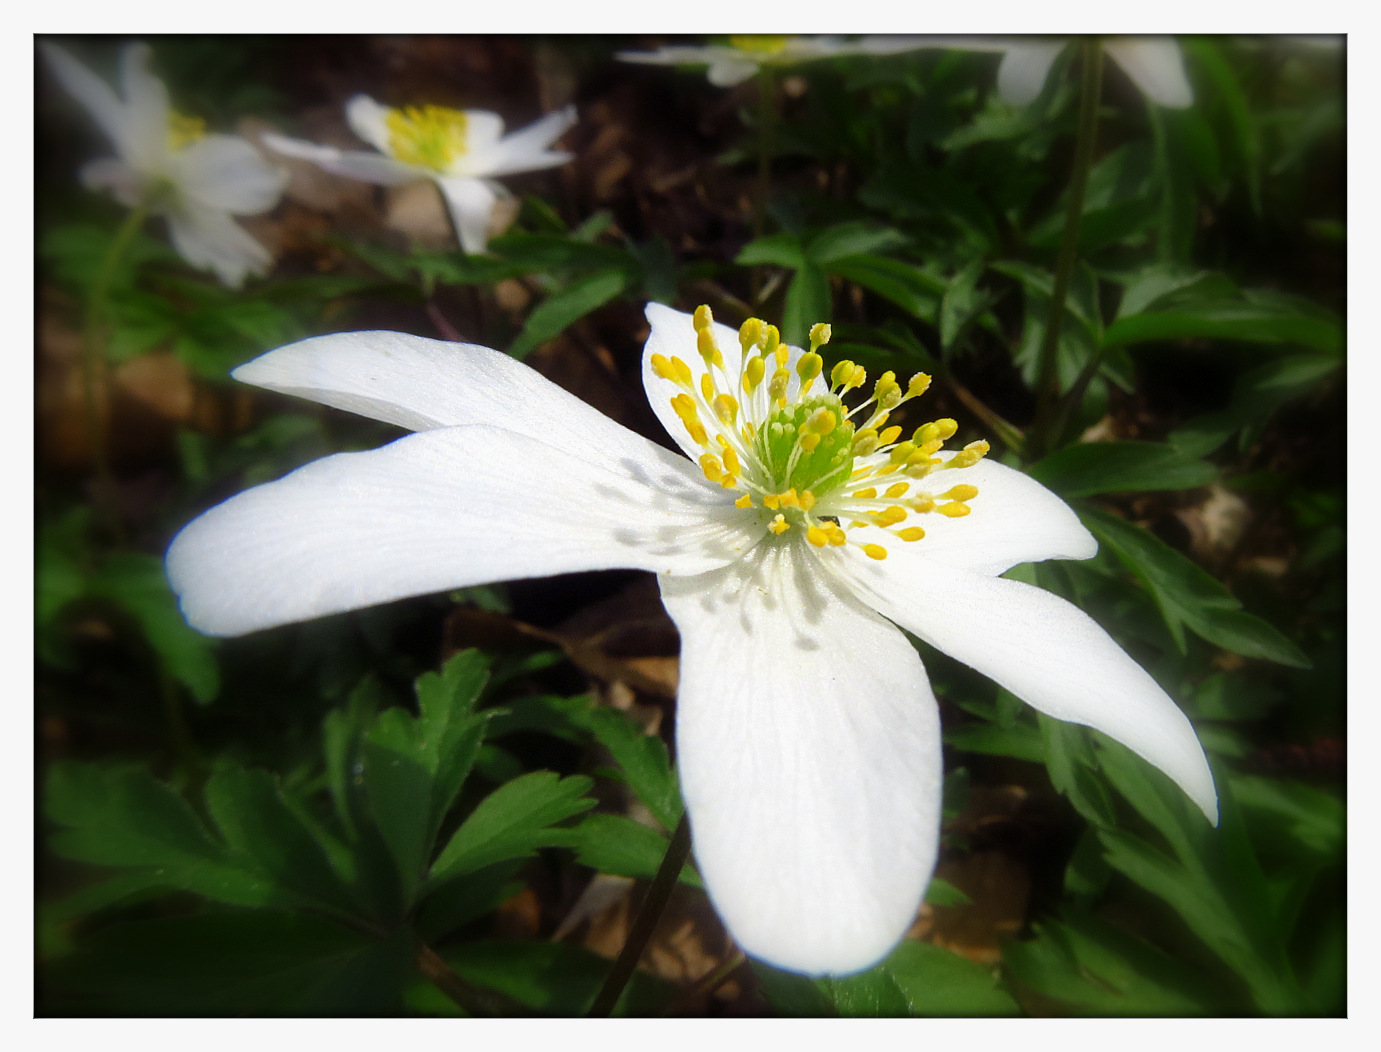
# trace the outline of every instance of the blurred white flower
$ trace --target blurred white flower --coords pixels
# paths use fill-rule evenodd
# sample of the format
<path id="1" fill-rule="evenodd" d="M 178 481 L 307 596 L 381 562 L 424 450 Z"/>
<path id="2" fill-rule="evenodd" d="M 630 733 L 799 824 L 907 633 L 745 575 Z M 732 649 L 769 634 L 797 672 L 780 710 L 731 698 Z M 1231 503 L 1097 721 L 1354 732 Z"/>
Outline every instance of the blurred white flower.
<path id="1" fill-rule="evenodd" d="M 334 174 L 382 185 L 400 185 L 426 179 L 435 182 L 444 198 L 463 249 L 472 254 L 484 252 L 497 199 L 508 194 L 496 177 L 553 167 L 568 162 L 574 155 L 548 148 L 577 121 L 573 105 L 551 113 L 523 129 L 504 137 L 502 119 L 495 113 L 478 110 L 459 110 L 431 105 L 398 109 L 384 106 L 364 95 L 355 95 L 346 104 L 346 118 L 353 132 L 380 152 L 345 150 L 271 134 L 264 135 L 265 144 L 283 155 L 305 159 Z"/>
<path id="2" fill-rule="evenodd" d="M 828 325 L 813 328 L 809 352 L 779 343 L 775 328 L 750 319 L 738 332 L 714 322 L 704 306 L 692 316 L 650 303 L 642 376 L 651 407 L 685 456 L 679 456 L 620 426 L 510 357 L 486 348 L 386 332 L 345 333 L 308 339 L 272 352 L 234 371 L 236 379 L 417 430 L 381 449 L 326 457 L 214 507 L 178 533 L 167 553 L 168 576 L 189 624 L 213 635 L 234 635 L 414 595 L 488 582 L 602 568 L 637 568 L 657 573 L 664 603 L 682 635 L 676 735 L 678 769 L 698 866 L 719 915 L 745 952 L 780 967 L 813 974 L 858 972 L 885 957 L 913 922 L 933 870 L 939 843 L 943 765 L 938 711 L 923 664 L 903 629 L 995 680 L 1045 714 L 1102 730 L 1166 773 L 1216 822 L 1214 781 L 1192 725 L 1155 681 L 1080 609 L 1045 590 L 998 576 L 1019 562 L 1092 557 L 1097 544 L 1068 506 L 1028 476 L 984 458 L 986 442 L 944 451 L 957 426 L 947 418 L 924 424 L 907 437 L 887 417 L 930 383 L 921 373 L 903 385 L 888 371 L 852 409 L 841 397 L 866 385 L 865 369 L 845 360 L 827 372 L 816 349 L 828 339 Z"/>
<path id="3" fill-rule="evenodd" d="M 92 161 L 82 168 L 81 179 L 88 188 L 109 190 L 119 202 L 130 207 L 144 206 L 166 218 L 173 246 L 193 266 L 214 271 L 225 284 L 238 288 L 248 273 L 264 274 L 272 264 L 273 256 L 230 217 L 237 215 L 258 215 L 275 206 L 288 176 L 267 162 L 249 142 L 237 136 L 204 133 L 204 122 L 172 111 L 164 84 L 149 72 L 150 49 L 140 42 L 127 46 L 121 54 L 121 100 L 108 85 L 61 47 L 46 42 L 41 45 L 45 59 L 61 85 L 87 111 L 116 148 L 116 157 Z"/>
<path id="4" fill-rule="evenodd" d="M 667 45 L 650 52 L 634 51 L 617 52 L 616 57 L 624 61 L 647 64 L 681 66 L 706 66 L 709 82 L 720 87 L 732 87 L 750 78 L 763 67 L 788 66 L 807 61 L 844 55 L 883 54 L 909 48 L 890 43 L 894 38 L 878 37 L 863 41 L 851 41 L 836 37 L 800 37 L 781 35 L 743 35 L 727 37 L 727 43 L 702 45 Z"/>
<path id="5" fill-rule="evenodd" d="M 876 48 L 891 46 L 893 50 L 928 48 L 994 52 L 1003 53 L 998 75 L 998 92 L 1011 105 L 1027 105 L 1039 95 L 1057 56 L 1071 42 L 1067 39 L 1037 37 L 1019 38 L 982 37 L 892 36 L 888 37 L 866 37 L 860 43 Z M 1105 53 L 1117 63 L 1148 99 L 1167 108 L 1185 108 L 1193 104 L 1193 93 L 1185 72 L 1180 47 L 1172 37 L 1106 37 L 1102 43 Z"/>

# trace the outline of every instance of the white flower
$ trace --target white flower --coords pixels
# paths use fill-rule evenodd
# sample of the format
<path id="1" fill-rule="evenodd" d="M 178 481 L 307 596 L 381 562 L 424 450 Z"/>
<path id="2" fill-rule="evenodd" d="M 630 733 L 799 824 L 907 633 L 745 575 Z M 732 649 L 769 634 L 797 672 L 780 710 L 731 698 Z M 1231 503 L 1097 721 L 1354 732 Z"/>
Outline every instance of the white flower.
<path id="1" fill-rule="evenodd" d="M 725 44 L 664 46 L 651 52 L 627 51 L 616 53 L 619 60 L 648 64 L 706 66 L 709 82 L 719 87 L 731 87 L 749 79 L 765 66 L 785 66 L 827 57 L 871 53 L 890 53 L 897 50 L 905 50 L 889 43 L 889 37 L 878 37 L 866 42 L 853 42 L 834 37 L 804 37 L 761 35 L 730 36 Z"/>
<path id="2" fill-rule="evenodd" d="M 1025 475 L 983 458 L 985 442 L 942 452 L 954 421 L 925 423 L 907 441 L 885 418 L 928 384 L 920 374 L 903 387 L 887 372 L 861 406 L 847 410 L 839 395 L 861 389 L 865 370 L 845 361 L 825 373 L 818 353 L 776 344 L 776 329 L 750 320 L 739 333 L 711 321 L 707 307 L 690 316 L 652 303 L 642 378 L 653 409 L 689 461 L 625 429 L 516 361 L 493 350 L 392 333 L 350 333 L 311 338 L 267 354 L 235 371 L 237 379 L 420 431 L 377 450 L 329 456 L 214 507 L 176 536 L 167 555 L 168 574 L 190 625 L 213 635 L 233 635 L 418 594 L 507 579 L 622 566 L 654 571 L 682 642 L 676 737 L 679 770 L 697 861 L 715 906 L 744 951 L 780 967 L 815 974 L 859 971 L 884 957 L 912 922 L 935 864 L 940 820 L 942 767 L 939 719 L 924 667 L 902 628 L 994 679 L 1042 712 L 1104 731 L 1168 774 L 1216 822 L 1213 780 L 1192 726 L 1161 688 L 1081 610 L 1044 590 L 997 576 L 1019 562 L 1093 556 L 1097 545 L 1068 506 Z"/>
<path id="3" fill-rule="evenodd" d="M 230 218 L 235 215 L 258 215 L 273 209 L 286 181 L 286 174 L 265 161 L 249 142 L 237 136 L 203 133 L 203 122 L 173 112 L 164 85 L 148 71 L 150 49 L 144 44 L 129 44 L 121 54 L 122 100 L 103 82 L 62 48 L 44 42 L 44 57 L 64 89 L 86 109 L 115 147 L 117 156 L 88 163 L 80 175 L 88 189 L 107 189 L 123 204 L 133 207 L 143 204 L 166 217 L 173 246 L 193 266 L 214 271 L 225 284 L 238 288 L 248 273 L 264 274 L 274 262 L 269 252 Z"/>
<path id="4" fill-rule="evenodd" d="M 895 36 L 863 39 L 859 42 L 879 49 L 890 45 L 895 50 L 929 47 L 976 51 L 1002 52 L 1003 56 L 998 73 L 998 91 L 1003 100 L 1013 105 L 1027 105 L 1039 95 L 1057 56 L 1069 43 L 1068 39 L 1034 37 L 1022 38 Z M 1170 108 L 1186 108 L 1193 103 L 1193 93 L 1185 72 L 1180 48 L 1172 37 L 1147 37 L 1104 38 L 1102 48 L 1126 73 L 1147 98 L 1159 105 Z"/>
<path id="5" fill-rule="evenodd" d="M 551 113 L 522 130 L 504 137 L 502 119 L 495 113 L 478 110 L 458 110 L 437 106 L 389 108 L 364 95 L 355 95 L 346 104 L 346 117 L 354 133 L 381 152 L 343 150 L 270 134 L 264 137 L 266 144 L 282 154 L 309 160 L 332 173 L 380 185 L 397 185 L 424 180 L 434 181 L 443 195 L 462 246 L 467 253 L 482 253 L 486 247 L 491 216 L 498 197 L 507 193 L 496 177 L 553 167 L 567 162 L 574 156 L 548 147 L 577 121 L 573 105 Z"/>

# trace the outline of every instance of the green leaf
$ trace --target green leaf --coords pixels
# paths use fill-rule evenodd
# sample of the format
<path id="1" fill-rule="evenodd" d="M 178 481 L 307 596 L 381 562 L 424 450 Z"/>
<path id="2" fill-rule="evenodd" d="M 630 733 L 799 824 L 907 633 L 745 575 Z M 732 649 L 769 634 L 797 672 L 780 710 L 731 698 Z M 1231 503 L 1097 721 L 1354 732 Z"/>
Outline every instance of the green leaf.
<path id="1" fill-rule="evenodd" d="M 1308 658 L 1293 644 L 1263 620 L 1239 611 L 1240 603 L 1223 586 L 1192 561 L 1167 546 L 1146 531 L 1102 511 L 1084 507 L 1080 513 L 1085 524 L 1151 592 L 1180 651 L 1186 652 L 1183 630 L 1185 626 L 1206 640 L 1239 653 L 1297 667 L 1309 667 Z"/>
<path id="2" fill-rule="evenodd" d="M 647 733 L 619 711 L 601 706 L 591 706 L 580 719 L 610 752 L 622 770 L 634 792 L 668 833 L 674 829 L 683 811 L 678 782 L 665 744 L 660 737 Z"/>
<path id="3" fill-rule="evenodd" d="M 1054 788 L 1068 797 L 1077 810 L 1095 826 L 1108 827 L 1117 825 L 1111 797 L 1096 771 L 1097 763 L 1088 740 L 1086 728 L 1064 722 L 1042 714 L 1037 714 L 1046 750 L 1046 764 Z"/>
<path id="4" fill-rule="evenodd" d="M 979 313 L 988 307 L 992 301 L 991 294 L 977 290 L 977 283 L 984 270 L 983 260 L 973 260 L 957 271 L 946 286 L 940 306 L 938 320 L 941 346 L 947 349 L 951 347 L 964 327 Z"/>
<path id="5" fill-rule="evenodd" d="M 325 849 L 299 815 L 288 804 L 274 777 L 260 770 L 230 770 L 214 773 L 207 781 L 204 792 L 208 810 L 230 849 L 249 861 L 251 867 L 278 886 L 311 901 L 349 913 L 355 909 L 354 899 L 333 868 Z"/>
<path id="6" fill-rule="evenodd" d="M 58 855 L 103 866 L 138 869 L 146 875 L 148 886 L 185 889 L 222 902 L 257 906 L 284 902 L 281 893 L 266 878 L 245 868 L 212 837 L 180 796 L 144 770 L 112 768 L 64 761 L 52 766 L 43 800 L 48 817 L 64 828 L 51 834 L 47 845 Z"/>
<path id="7" fill-rule="evenodd" d="M 1169 445 L 1143 442 L 1088 442 L 1067 446 L 1028 468 L 1029 475 L 1066 498 L 1085 497 L 1104 493 L 1186 489 L 1209 484 L 1218 476 L 1215 466 L 1189 456 Z"/>
<path id="8" fill-rule="evenodd" d="M 841 978 L 822 978 L 819 983 L 834 1005 L 838 1015 L 845 1018 L 892 1018 L 908 1016 L 908 1000 L 884 966 L 878 966 L 862 973 Z"/>
<path id="9" fill-rule="evenodd" d="M 794 270 L 804 265 L 806 257 L 800 238 L 791 233 L 780 233 L 758 238 L 749 242 L 739 253 L 734 262 L 741 266 L 774 265 Z"/>
<path id="10" fill-rule="evenodd" d="M 1294 343 L 1319 351 L 1335 354 L 1341 351 L 1343 343 L 1342 328 L 1336 321 L 1269 304 L 1229 300 L 1204 300 L 1180 305 L 1174 308 L 1121 317 L 1110 325 L 1103 334 L 1103 346 L 1113 347 L 1145 342 L 1193 338 L 1275 344 Z"/>
<path id="11" fill-rule="evenodd" d="M 604 873 L 649 880 L 655 875 L 670 844 L 670 838 L 627 817 L 605 814 L 595 814 L 586 817 L 574 830 L 578 862 Z M 703 883 L 691 865 L 686 864 L 679 875 L 679 882 L 703 889 Z"/>
<path id="12" fill-rule="evenodd" d="M 539 345 L 555 337 L 576 321 L 607 303 L 625 291 L 632 282 L 627 268 L 621 266 L 615 269 L 606 269 L 576 281 L 543 301 L 529 316 L 521 332 L 508 351 L 513 357 L 521 359 Z"/>
<path id="13" fill-rule="evenodd" d="M 907 1014 L 914 1016 L 1009 1016 L 1018 1014 L 1018 1005 L 999 987 L 994 971 L 960 955 L 930 944 L 908 940 L 901 943 L 882 965 L 905 1000 Z"/>
<path id="14" fill-rule="evenodd" d="M 890 301 L 917 318 L 930 324 L 935 324 L 939 303 L 946 286 L 945 281 L 911 264 L 878 256 L 864 254 L 834 261 L 825 268 L 828 273 L 855 283 Z"/>
<path id="15" fill-rule="evenodd" d="M 589 778 L 578 776 L 563 778 L 549 771 L 535 771 L 504 784 L 483 800 L 457 830 L 432 867 L 432 884 L 506 860 L 527 857 L 541 847 L 571 844 L 576 836 L 568 829 L 554 828 L 555 824 L 589 809 L 596 802 L 584 795 L 593 784 Z"/>
<path id="16" fill-rule="evenodd" d="M 793 345 L 805 346 L 810 328 L 816 323 L 831 321 L 831 298 L 828 280 L 820 266 L 812 261 L 806 261 L 797 271 L 787 289 L 781 331 L 782 340 Z"/>
<path id="17" fill-rule="evenodd" d="M 836 1015 L 834 1003 L 820 983 L 806 976 L 775 968 L 756 960 L 750 959 L 751 966 L 762 988 L 765 998 L 780 1017 L 812 1018 L 831 1017 Z"/>
<path id="18" fill-rule="evenodd" d="M 197 702 L 207 704 L 218 695 L 220 684 L 215 641 L 188 626 L 168 585 L 162 562 L 158 557 L 136 553 L 118 553 L 112 557 L 88 583 L 87 592 L 107 599 L 125 610 L 138 624 L 148 642 L 170 675 L 187 688 Z"/>
<path id="19" fill-rule="evenodd" d="M 859 221 L 837 224 L 826 229 L 812 239 L 806 247 L 804 254 L 806 258 L 822 267 L 846 258 L 873 253 L 905 243 L 907 237 L 895 228 L 880 226 L 870 222 Z"/>
<path id="20" fill-rule="evenodd" d="M 1007 728 L 989 724 L 973 723 L 957 727 L 945 732 L 943 736 L 945 743 L 960 751 L 991 755 L 1006 756 L 1037 763 L 1043 763 L 1047 750 L 1037 730 L 1025 724 Z"/>

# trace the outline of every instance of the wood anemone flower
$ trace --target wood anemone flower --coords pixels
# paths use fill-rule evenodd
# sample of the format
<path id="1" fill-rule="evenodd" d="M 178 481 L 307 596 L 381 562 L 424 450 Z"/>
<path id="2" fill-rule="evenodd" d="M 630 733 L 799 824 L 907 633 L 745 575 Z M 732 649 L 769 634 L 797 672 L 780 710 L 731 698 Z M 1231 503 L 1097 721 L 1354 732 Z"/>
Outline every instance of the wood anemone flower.
<path id="1" fill-rule="evenodd" d="M 346 104 L 346 118 L 353 132 L 379 151 L 343 150 L 273 134 L 264 135 L 265 144 L 282 155 L 306 159 L 335 174 L 379 185 L 399 185 L 426 180 L 435 181 L 445 201 L 463 250 L 476 255 L 486 248 L 491 217 L 498 198 L 508 193 L 496 178 L 561 165 L 572 159 L 572 154 L 548 148 L 577 121 L 574 105 L 552 112 L 522 130 L 505 136 L 503 120 L 495 113 L 478 110 L 458 110 L 433 105 L 397 108 L 385 107 L 366 95 L 355 95 Z"/>
<path id="2" fill-rule="evenodd" d="M 63 48 L 46 42 L 40 45 L 46 62 L 64 89 L 86 110 L 116 148 L 116 156 L 93 161 L 82 168 L 81 179 L 88 188 L 107 190 L 126 207 L 143 207 L 166 218 L 173 246 L 190 265 L 215 272 L 224 285 L 239 287 L 248 274 L 266 274 L 274 257 L 234 221 L 233 216 L 262 214 L 275 207 L 287 180 L 286 173 L 268 163 L 249 142 L 238 136 L 205 133 L 204 122 L 172 111 L 164 84 L 149 72 L 150 49 L 140 42 L 126 46 L 121 55 L 122 98 Z"/>
<path id="3" fill-rule="evenodd" d="M 167 554 L 168 575 L 190 625 L 213 635 L 233 635 L 413 595 L 494 581 L 621 566 L 653 571 L 682 641 L 676 734 L 679 772 L 698 864 L 713 904 L 744 951 L 779 967 L 811 974 L 845 974 L 869 967 L 887 954 L 911 925 L 935 865 L 940 829 L 942 765 L 939 716 L 923 663 L 902 628 L 996 681 L 1043 713 L 1101 730 L 1171 776 L 1215 823 L 1218 809 L 1211 772 L 1192 725 L 1155 681 L 1082 611 L 1045 590 L 998 576 L 1019 562 L 1092 557 L 1097 544 L 1068 506 L 1028 476 L 986 459 L 983 441 L 946 451 L 956 422 L 936 419 L 906 435 L 888 420 L 899 405 L 924 393 L 930 378 L 869 377 L 852 361 L 823 366 L 829 326 L 815 326 L 808 351 L 781 343 L 774 327 L 751 318 L 738 332 L 714 322 L 705 306 L 690 315 L 651 303 L 642 377 L 652 407 L 684 458 L 627 430 L 509 357 L 486 348 L 377 331 L 315 337 L 271 352 L 234 372 L 243 381 L 419 431 L 376 450 L 330 456 L 213 507 L 176 536 Z"/>

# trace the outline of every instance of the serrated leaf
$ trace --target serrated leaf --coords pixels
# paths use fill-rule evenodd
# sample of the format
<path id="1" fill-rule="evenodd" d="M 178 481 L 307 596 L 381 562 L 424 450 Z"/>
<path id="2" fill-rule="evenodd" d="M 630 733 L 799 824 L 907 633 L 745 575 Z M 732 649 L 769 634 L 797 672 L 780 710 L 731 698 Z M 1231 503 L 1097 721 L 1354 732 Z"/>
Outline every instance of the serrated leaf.
<path id="1" fill-rule="evenodd" d="M 862 973 L 840 978 L 825 978 L 818 981 L 822 989 L 833 1004 L 838 1015 L 845 1018 L 889 1018 L 904 1017 L 910 1013 L 907 999 L 885 966 L 877 966 Z"/>
<path id="2" fill-rule="evenodd" d="M 683 811 L 678 784 L 665 743 L 658 736 L 647 734 L 619 711 L 597 706 L 590 708 L 581 720 L 610 752 L 624 773 L 631 788 L 668 832 L 674 829 Z"/>
<path id="3" fill-rule="evenodd" d="M 669 838 L 631 819 L 618 815 L 596 814 L 588 816 L 573 829 L 578 862 L 604 873 L 649 880 L 655 875 L 670 844 Z M 703 883 L 691 865 L 686 864 L 678 878 L 679 882 L 703 889 Z"/>
<path id="4" fill-rule="evenodd" d="M 528 317 L 521 332 L 508 351 L 513 357 L 521 359 L 539 345 L 555 337 L 576 321 L 607 303 L 625 291 L 631 283 L 631 277 L 625 266 L 598 272 L 576 281 L 543 301 Z"/>
<path id="5" fill-rule="evenodd" d="M 435 883 L 509 859 L 526 857 L 542 847 L 570 844 L 576 837 L 570 829 L 555 828 L 556 824 L 589 809 L 596 801 L 584 795 L 592 785 L 591 779 L 582 776 L 562 777 L 547 771 L 535 771 L 502 785 L 482 801 L 457 830 L 432 867 L 430 880 Z"/>
<path id="6" fill-rule="evenodd" d="M 880 967 L 890 976 L 905 1002 L 907 1014 L 914 1016 L 1009 1016 L 1018 1014 L 1018 1006 L 1006 992 L 1000 989 L 993 971 L 967 958 L 934 945 L 907 940 L 902 942 Z"/>
<path id="7" fill-rule="evenodd" d="M 1185 489 L 1209 484 L 1218 476 L 1218 469 L 1171 446 L 1157 443 L 1120 441 L 1080 443 L 1068 446 L 1046 457 L 1026 470 L 1029 475 L 1066 498 L 1086 497 L 1103 493 Z"/>

